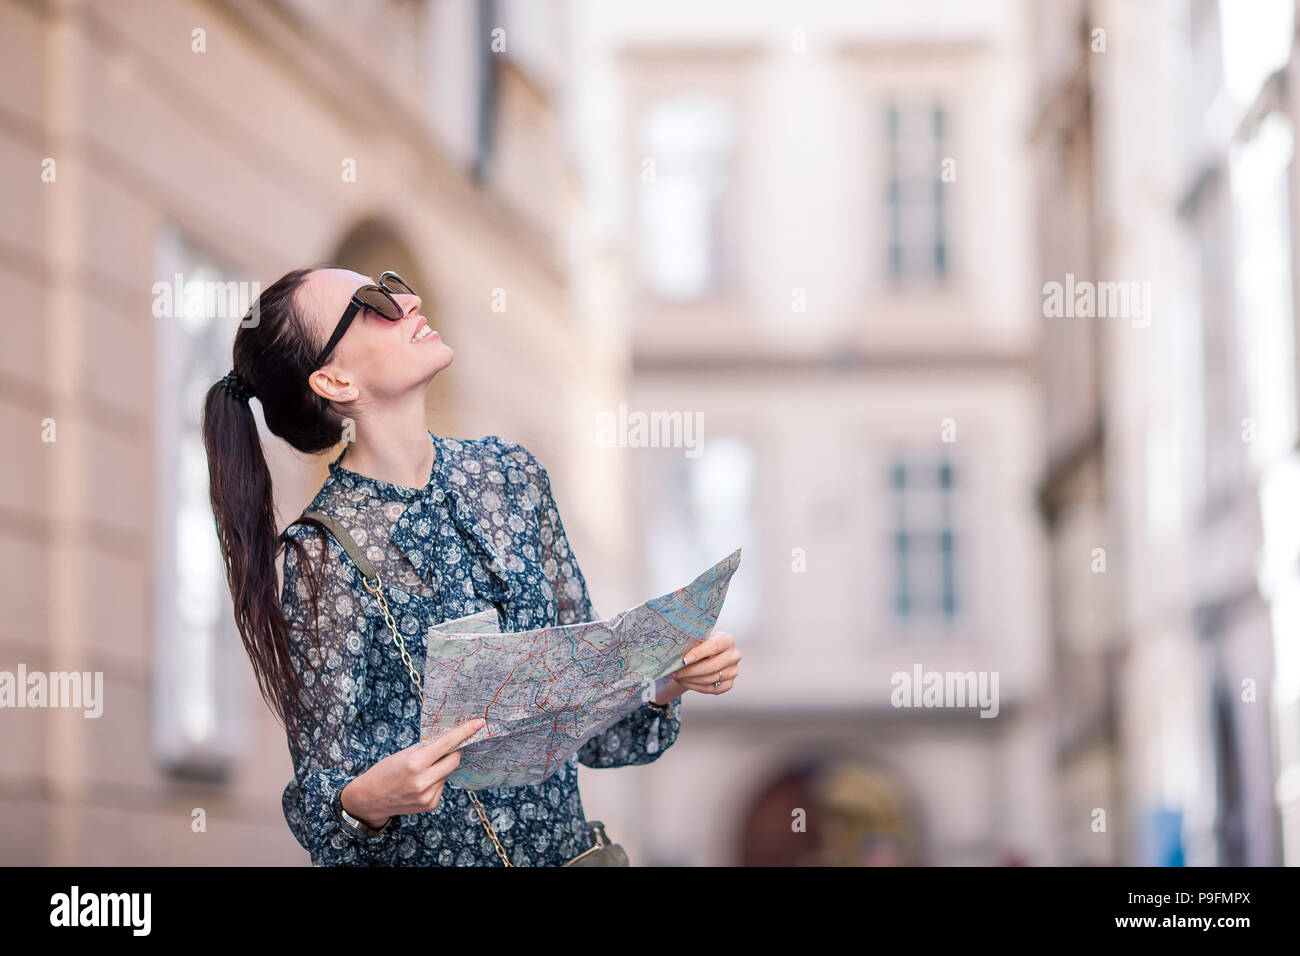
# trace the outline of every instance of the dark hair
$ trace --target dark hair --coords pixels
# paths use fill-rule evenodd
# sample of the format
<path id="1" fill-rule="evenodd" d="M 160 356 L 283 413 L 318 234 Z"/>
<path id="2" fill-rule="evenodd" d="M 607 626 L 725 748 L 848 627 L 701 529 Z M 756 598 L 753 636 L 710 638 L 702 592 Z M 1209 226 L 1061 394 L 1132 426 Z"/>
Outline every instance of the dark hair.
<path id="1" fill-rule="evenodd" d="M 291 734 L 300 726 L 294 701 L 302 704 L 302 681 L 291 664 L 291 628 L 281 606 L 276 563 L 282 544 L 294 547 L 301 568 L 312 567 L 302 544 L 277 532 L 271 477 L 259 436 L 257 421 L 243 389 L 258 398 L 268 430 L 302 453 L 322 453 L 342 441 L 343 418 L 332 406 L 325 409 L 308 384 L 312 360 L 322 346 L 297 305 L 297 293 L 307 276 L 325 264 L 291 270 L 262 291 L 242 321 L 233 344 L 233 370 L 241 381 L 232 389 L 225 378 L 208 389 L 204 402 L 203 435 L 208 459 L 210 498 L 226 575 L 233 602 L 235 622 L 254 669 L 261 694 Z M 309 586 L 313 639 L 319 647 L 318 603 L 323 567 L 304 574 Z M 318 527 L 323 555 L 328 556 L 324 530 Z"/>

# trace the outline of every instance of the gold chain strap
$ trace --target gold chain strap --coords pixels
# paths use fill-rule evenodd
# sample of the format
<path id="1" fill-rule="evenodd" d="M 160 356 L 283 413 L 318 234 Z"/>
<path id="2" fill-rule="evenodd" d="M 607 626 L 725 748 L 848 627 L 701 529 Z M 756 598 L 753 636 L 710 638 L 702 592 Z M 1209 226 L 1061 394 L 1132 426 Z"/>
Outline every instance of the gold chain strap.
<path id="1" fill-rule="evenodd" d="M 369 579 L 363 579 L 364 585 L 375 597 L 403 661 L 407 667 L 410 680 L 419 700 L 423 700 L 421 680 L 405 647 L 382 592 L 382 581 L 377 571 L 373 584 Z M 496 834 L 491 826 L 481 802 L 473 790 L 466 788 L 466 792 L 474 805 L 480 819 L 505 866 L 513 866 Z"/>
<path id="2" fill-rule="evenodd" d="M 420 677 L 413 665 L 413 661 L 406 650 L 389 609 L 382 591 L 382 581 L 377 572 L 374 583 L 367 579 L 363 580 L 364 586 L 375 596 L 401 656 L 407 668 L 412 686 L 418 697 L 422 700 L 422 685 Z"/>

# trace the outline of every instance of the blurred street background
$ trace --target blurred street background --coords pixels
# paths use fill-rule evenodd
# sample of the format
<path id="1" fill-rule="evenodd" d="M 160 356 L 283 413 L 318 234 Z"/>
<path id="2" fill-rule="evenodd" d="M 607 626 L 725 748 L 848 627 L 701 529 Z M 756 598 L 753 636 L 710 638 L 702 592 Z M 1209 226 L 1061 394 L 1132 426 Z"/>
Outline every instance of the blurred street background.
<path id="1" fill-rule="evenodd" d="M 1296 0 L 809 0 L 0 0 L 0 671 L 103 672 L 103 709 L 0 708 L 0 864 L 307 864 L 281 815 L 280 794 L 293 773 L 284 734 L 261 699 L 232 621 L 208 501 L 198 413 L 204 391 L 230 368 L 230 345 L 249 300 L 287 270 L 320 261 L 406 277 L 456 358 L 429 389 L 428 421 L 438 435 L 519 440 L 546 464 L 569 537 L 601 616 L 680 585 L 739 545 L 744 552 L 721 622 L 745 653 L 740 680 L 722 697 L 686 695 L 679 741 L 650 766 L 580 771 L 584 804 L 639 865 L 1296 865 L 1300 860 L 1300 494 L 1295 131 L 1300 112 Z M 305 507 L 340 450 L 308 460 L 266 432 L 283 525 Z M 916 675 L 971 675 L 994 693 L 991 707 L 924 698 Z"/>

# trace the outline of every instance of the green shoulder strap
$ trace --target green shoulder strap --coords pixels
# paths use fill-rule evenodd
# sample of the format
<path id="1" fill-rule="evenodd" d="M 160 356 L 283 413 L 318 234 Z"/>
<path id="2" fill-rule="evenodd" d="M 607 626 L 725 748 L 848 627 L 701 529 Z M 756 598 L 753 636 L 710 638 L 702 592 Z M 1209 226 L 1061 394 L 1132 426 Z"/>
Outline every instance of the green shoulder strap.
<path id="1" fill-rule="evenodd" d="M 366 579 L 372 581 L 377 579 L 378 575 L 374 567 L 355 540 L 343 525 L 331 516 L 319 511 L 304 511 L 301 517 L 318 522 L 326 527 L 344 549 Z"/>

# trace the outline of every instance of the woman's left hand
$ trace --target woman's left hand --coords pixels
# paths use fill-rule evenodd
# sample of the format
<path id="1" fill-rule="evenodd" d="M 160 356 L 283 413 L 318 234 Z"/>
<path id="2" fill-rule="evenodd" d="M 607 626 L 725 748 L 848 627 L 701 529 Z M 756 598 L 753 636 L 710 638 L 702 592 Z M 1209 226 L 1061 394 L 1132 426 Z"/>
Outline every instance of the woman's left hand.
<path id="1" fill-rule="evenodd" d="M 710 637 L 689 651 L 683 659 L 687 665 L 669 676 L 684 688 L 702 693 L 715 695 L 722 694 L 731 689 L 739 673 L 740 651 L 736 648 L 734 634 L 716 630 Z"/>

